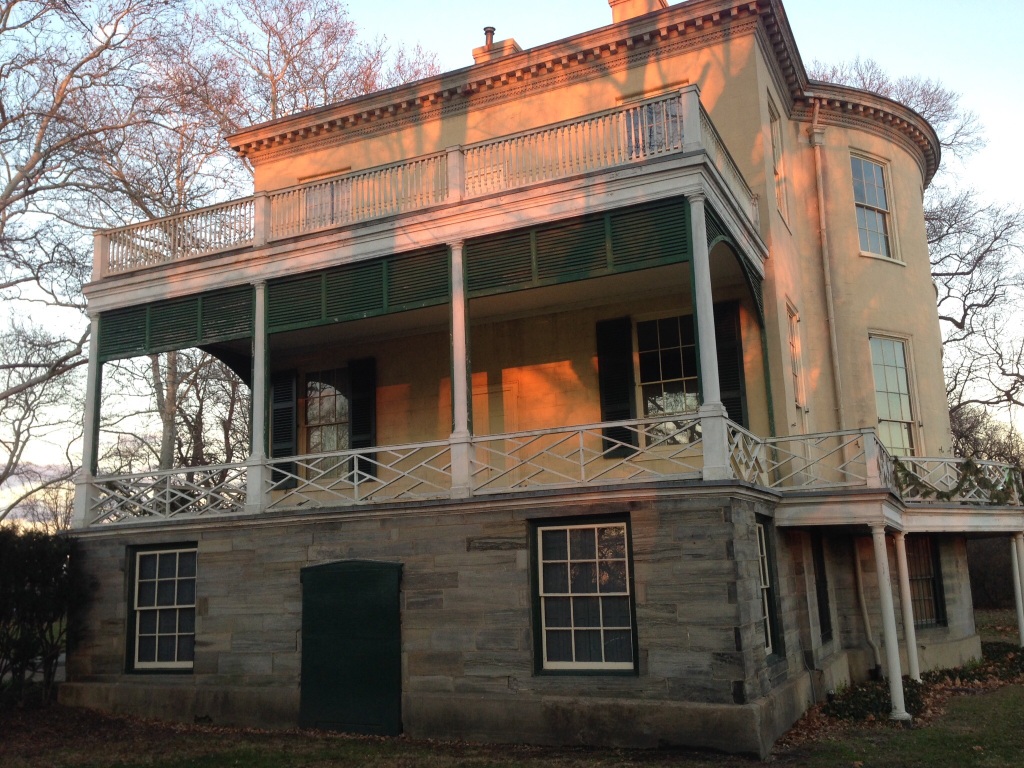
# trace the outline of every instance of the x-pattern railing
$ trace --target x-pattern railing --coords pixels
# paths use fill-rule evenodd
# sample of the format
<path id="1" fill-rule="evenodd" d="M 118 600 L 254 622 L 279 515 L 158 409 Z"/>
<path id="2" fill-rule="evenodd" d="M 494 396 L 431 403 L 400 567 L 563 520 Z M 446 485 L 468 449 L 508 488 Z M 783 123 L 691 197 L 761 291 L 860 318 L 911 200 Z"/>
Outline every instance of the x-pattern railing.
<path id="1" fill-rule="evenodd" d="M 858 430 L 763 439 L 761 460 L 763 469 L 761 484 L 771 488 L 810 488 L 856 486 L 868 486 L 878 482 L 869 477 L 870 462 L 866 456 L 866 441 L 874 438 L 872 433 Z"/>
<path id="2" fill-rule="evenodd" d="M 243 464 L 231 464 L 172 470 L 161 470 L 140 474 L 100 477 L 94 483 L 95 495 L 90 510 L 90 524 L 120 522 L 143 518 L 197 517 L 212 514 L 238 513 L 245 510 L 247 467 Z"/>
<path id="3" fill-rule="evenodd" d="M 266 482 L 258 500 L 247 500 L 248 463 L 153 471 L 137 474 L 99 477 L 93 480 L 87 525 L 157 518 L 165 519 L 239 513 L 256 509 L 303 509 L 394 501 L 450 498 L 456 494 L 450 442 L 438 441 L 398 446 L 380 447 L 271 459 L 262 471 Z M 469 494 L 480 495 L 546 489 L 701 478 L 704 463 L 702 425 L 698 416 L 611 422 L 474 437 L 469 444 Z M 904 457 L 894 461 L 870 429 L 763 439 L 733 423 L 726 422 L 731 465 L 735 479 L 782 491 L 858 487 L 889 488 L 909 503 L 948 502 L 975 505 L 1024 506 L 1024 487 L 1019 469 L 998 463 L 957 459 Z"/>
<path id="4" fill-rule="evenodd" d="M 1024 490 L 1020 470 L 1015 467 L 995 462 L 954 458 L 934 458 L 900 457 L 898 461 L 897 477 L 904 500 L 912 502 L 931 501 L 945 501 L 964 504 L 1001 505 L 1019 506 L 1024 505 Z"/>
<path id="5" fill-rule="evenodd" d="M 451 463 L 450 448 L 448 442 L 432 442 L 413 445 L 363 449 L 274 459 L 269 462 L 268 485 L 269 498 L 267 508 L 307 507 L 314 508 L 340 504 L 357 504 L 391 500 L 427 499 L 449 497 L 451 490 Z"/>
<path id="6" fill-rule="evenodd" d="M 472 488 L 474 493 L 495 493 L 535 488 L 576 487 L 611 483 L 652 481 L 683 476 L 699 477 L 703 462 L 700 420 L 696 416 L 671 420 L 636 420 L 625 422 L 612 422 L 473 438 Z"/>

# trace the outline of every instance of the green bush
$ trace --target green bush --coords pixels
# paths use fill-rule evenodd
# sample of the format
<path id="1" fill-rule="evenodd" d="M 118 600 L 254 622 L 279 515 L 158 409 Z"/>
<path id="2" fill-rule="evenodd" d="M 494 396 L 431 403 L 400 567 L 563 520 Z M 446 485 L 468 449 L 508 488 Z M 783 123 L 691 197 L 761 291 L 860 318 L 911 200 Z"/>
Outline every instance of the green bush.
<path id="1" fill-rule="evenodd" d="M 72 538 L 33 531 L 19 532 L 10 528 L 0 528 L 0 690 L 4 697 L 24 701 L 26 681 L 38 672 L 42 673 L 43 699 L 51 698 L 60 655 L 65 650 L 68 630 L 68 616 L 71 609 L 83 605 L 86 595 L 84 582 L 76 573 L 75 543 Z"/>

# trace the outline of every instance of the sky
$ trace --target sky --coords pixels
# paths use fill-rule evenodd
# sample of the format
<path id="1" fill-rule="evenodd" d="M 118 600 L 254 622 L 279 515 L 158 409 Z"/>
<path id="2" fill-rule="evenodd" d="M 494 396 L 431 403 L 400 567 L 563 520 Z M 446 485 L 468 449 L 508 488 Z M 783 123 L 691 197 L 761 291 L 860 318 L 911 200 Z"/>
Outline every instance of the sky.
<path id="1" fill-rule="evenodd" d="M 1024 68 L 1024 49 L 1019 36 L 1024 26 L 1024 0 L 990 0 L 980 7 L 963 0 L 784 0 L 784 5 L 805 67 L 816 59 L 832 63 L 857 57 L 874 59 L 893 76 L 910 75 L 936 79 L 960 94 L 962 105 L 980 116 L 988 144 L 963 166 L 946 157 L 942 167 L 956 174 L 959 185 L 975 187 L 982 199 L 1024 207 L 1024 152 L 1020 151 L 1016 134 L 1024 114 L 1024 88 L 1017 79 Z M 420 46 L 437 53 L 444 72 L 472 64 L 472 49 L 484 44 L 483 26 L 495 26 L 497 41 L 511 37 L 524 49 L 611 24 L 611 10 L 606 0 L 518 0 L 514 3 L 479 0 L 444 0 L 438 4 L 413 0 L 374 1 L 348 0 L 350 16 L 367 36 L 385 36 L 393 45 Z"/>

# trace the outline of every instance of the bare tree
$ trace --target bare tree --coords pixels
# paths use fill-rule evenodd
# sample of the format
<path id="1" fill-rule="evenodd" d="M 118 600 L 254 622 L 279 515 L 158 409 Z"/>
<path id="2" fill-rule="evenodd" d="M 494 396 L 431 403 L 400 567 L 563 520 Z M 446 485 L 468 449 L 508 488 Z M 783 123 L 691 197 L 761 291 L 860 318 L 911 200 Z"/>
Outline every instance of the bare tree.
<path id="1" fill-rule="evenodd" d="M 226 133 L 303 110 L 310 109 L 438 73 L 436 56 L 419 48 L 391 50 L 385 38 L 363 40 L 345 5 L 337 0 L 240 0 L 229 3 L 214 4 L 196 14 L 191 21 L 207 36 L 210 45 L 194 51 L 191 61 L 189 87 L 203 98 L 220 120 L 220 128 Z"/>
<path id="2" fill-rule="evenodd" d="M 53 436 L 69 417 L 56 415 L 57 409 L 76 402 L 78 392 L 68 385 L 69 376 L 84 363 L 85 320 L 78 312 L 83 304 L 81 288 L 90 264 L 88 238 L 68 223 L 90 225 L 72 200 L 90 184 L 88 150 L 108 131 L 124 128 L 142 119 L 141 103 L 146 75 L 140 55 L 143 47 L 164 31 L 163 21 L 175 6 L 174 0 L 0 0 L 0 300 L 4 301 L 0 322 L 7 324 L 0 347 L 0 483 L 22 495 L 65 476 L 66 450 L 58 450 L 54 471 L 25 463 L 25 448 L 43 434 Z M 32 322 L 55 306 L 71 311 L 46 327 Z M 11 504 L 0 510 L 0 520 L 10 512 Z"/>

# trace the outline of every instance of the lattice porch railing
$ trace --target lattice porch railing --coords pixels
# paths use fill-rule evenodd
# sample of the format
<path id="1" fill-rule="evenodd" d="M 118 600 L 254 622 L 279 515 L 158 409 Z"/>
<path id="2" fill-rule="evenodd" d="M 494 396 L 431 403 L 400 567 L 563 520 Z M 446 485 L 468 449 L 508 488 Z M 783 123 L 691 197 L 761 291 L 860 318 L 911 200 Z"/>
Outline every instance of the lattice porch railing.
<path id="1" fill-rule="evenodd" d="M 243 512 L 246 504 L 247 467 L 243 463 L 189 468 L 176 470 L 161 470 L 139 474 L 99 477 L 93 481 L 93 494 L 87 525 L 156 518 L 199 517 Z"/>
<path id="2" fill-rule="evenodd" d="M 911 502 L 949 502 L 972 505 L 1024 506 L 1024 486 L 1019 468 L 995 462 L 955 458 L 937 458 L 899 457 L 896 474 L 904 500 Z"/>
<path id="3" fill-rule="evenodd" d="M 685 417 L 672 420 L 637 420 L 625 422 L 612 422 L 473 438 L 472 492 L 485 494 L 542 488 L 583 487 L 613 483 L 654 481 L 672 478 L 699 478 L 703 464 L 703 455 L 700 420 L 696 417 Z"/>
<path id="4" fill-rule="evenodd" d="M 91 498 L 85 525 L 230 514 L 263 510 L 305 509 L 497 494 L 560 488 L 590 488 L 612 484 L 701 479 L 704 464 L 702 426 L 697 416 L 677 418 L 622 421 L 473 437 L 469 445 L 469 488 L 455 488 L 451 443 L 438 441 L 273 459 L 261 471 L 266 483 L 258 499 L 246 499 L 249 466 L 244 463 L 94 478 L 89 484 Z M 939 458 L 902 458 L 895 463 L 870 429 L 763 439 L 727 421 L 731 471 L 735 479 L 784 492 L 857 487 L 891 489 L 909 503 L 951 502 L 979 506 L 1024 506 L 1024 487 L 1019 469 L 998 463 Z"/>
<path id="5" fill-rule="evenodd" d="M 298 507 L 309 508 L 390 501 L 443 498 L 450 497 L 452 482 L 450 445 L 439 441 L 402 446 L 393 446 L 300 456 L 270 460 L 269 467 L 266 507 L 270 509 Z"/>

